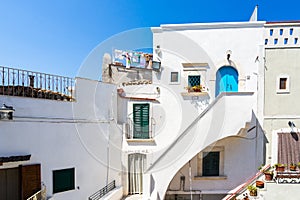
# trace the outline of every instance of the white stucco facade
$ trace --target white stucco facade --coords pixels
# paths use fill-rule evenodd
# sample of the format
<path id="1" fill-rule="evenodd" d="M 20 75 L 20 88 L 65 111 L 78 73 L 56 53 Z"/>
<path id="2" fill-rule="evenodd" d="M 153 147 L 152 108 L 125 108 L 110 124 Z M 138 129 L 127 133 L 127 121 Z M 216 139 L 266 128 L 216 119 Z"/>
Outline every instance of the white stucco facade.
<path id="1" fill-rule="evenodd" d="M 16 167 L 20 164 L 25 165 L 38 163 L 41 164 L 41 180 L 45 185 L 47 189 L 47 196 L 54 200 L 65 199 L 86 199 L 92 194 L 115 179 L 117 185 L 121 186 L 121 162 L 115 162 L 121 159 L 121 130 L 117 128 L 115 121 L 116 117 L 112 113 L 114 106 L 112 99 L 115 94 L 115 86 L 94 81 L 76 78 L 76 102 L 68 102 L 20 97 L 1 96 L 0 101 L 8 105 L 12 105 L 15 110 L 13 120 L 5 121 L 0 121 L 1 130 L 0 135 L 0 148 L 1 156 L 5 156 L 32 155 L 29 161 L 5 163 L 0 167 L 2 169 Z M 75 168 L 75 189 L 65 192 L 57 193 L 53 194 L 53 182 L 52 171 L 67 168 Z"/>

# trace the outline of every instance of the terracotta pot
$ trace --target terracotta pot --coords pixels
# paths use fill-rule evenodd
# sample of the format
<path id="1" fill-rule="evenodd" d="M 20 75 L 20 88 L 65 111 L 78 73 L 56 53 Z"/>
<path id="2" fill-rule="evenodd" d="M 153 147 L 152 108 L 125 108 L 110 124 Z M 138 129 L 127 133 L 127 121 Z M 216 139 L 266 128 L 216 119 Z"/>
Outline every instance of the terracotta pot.
<path id="1" fill-rule="evenodd" d="M 256 183 L 256 187 L 259 188 L 264 188 L 264 182 L 262 181 L 257 180 Z"/>
<path id="2" fill-rule="evenodd" d="M 276 166 L 276 171 L 280 172 L 284 172 L 285 170 L 285 166 Z"/>
<path id="3" fill-rule="evenodd" d="M 294 165 L 295 166 L 290 166 L 290 171 L 296 171 L 296 166 Z"/>
<path id="4" fill-rule="evenodd" d="M 265 180 L 268 181 L 272 181 L 273 179 L 273 174 L 271 173 L 266 172 L 265 174 L 264 172 L 265 176 Z"/>

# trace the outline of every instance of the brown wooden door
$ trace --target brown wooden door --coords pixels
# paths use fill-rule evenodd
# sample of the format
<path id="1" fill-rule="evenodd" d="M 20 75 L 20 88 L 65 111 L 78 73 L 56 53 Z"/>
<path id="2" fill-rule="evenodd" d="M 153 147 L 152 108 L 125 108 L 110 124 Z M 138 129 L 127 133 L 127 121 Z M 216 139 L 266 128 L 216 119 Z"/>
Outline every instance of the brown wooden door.
<path id="1" fill-rule="evenodd" d="M 21 184 L 22 188 L 21 193 L 22 200 L 25 200 L 32 195 L 40 190 L 41 190 L 41 176 L 40 171 L 41 173 L 41 168 L 40 164 L 35 164 L 33 165 L 28 165 L 20 166 L 21 180 Z"/>
<path id="2" fill-rule="evenodd" d="M 20 200 L 20 193 L 19 174 L 19 168 L 10 168 L 8 169 L 1 169 L 0 172 L 0 199 L 3 200 Z"/>

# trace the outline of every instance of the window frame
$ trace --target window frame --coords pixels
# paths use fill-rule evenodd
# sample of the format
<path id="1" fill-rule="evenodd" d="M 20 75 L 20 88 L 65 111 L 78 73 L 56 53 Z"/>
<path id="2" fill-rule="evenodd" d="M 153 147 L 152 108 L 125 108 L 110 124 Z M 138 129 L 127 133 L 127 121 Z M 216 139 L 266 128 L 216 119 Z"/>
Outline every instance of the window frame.
<path id="1" fill-rule="evenodd" d="M 224 146 L 212 146 L 214 147 L 209 146 L 198 154 L 197 165 L 198 163 L 197 170 L 197 176 L 200 177 L 208 177 L 206 178 L 215 177 L 227 177 L 224 174 L 224 158 L 225 150 Z M 217 176 L 209 176 L 203 175 L 203 164 L 204 154 L 208 152 L 219 152 L 219 175 Z"/>
<path id="2" fill-rule="evenodd" d="M 189 87 L 193 87 L 194 86 L 190 85 L 190 78 L 191 76 L 195 77 L 199 77 L 199 85 L 201 85 L 201 75 L 200 74 L 194 75 L 189 74 L 188 77 L 188 85 Z"/>
<path id="3" fill-rule="evenodd" d="M 76 189 L 75 188 L 75 167 L 71 168 L 69 168 L 53 170 L 52 172 L 53 190 L 53 194 L 64 192 L 72 190 Z M 70 185 L 68 186 L 60 187 L 60 188 L 57 186 L 58 182 L 58 177 L 56 177 L 63 174 L 57 174 L 60 173 L 66 173 L 68 170 L 70 174 L 70 177 L 68 177 L 70 182 Z"/>
<path id="4" fill-rule="evenodd" d="M 283 94 L 290 93 L 290 77 L 287 75 L 280 75 L 277 77 L 276 84 L 276 93 L 279 94 Z M 281 89 L 280 87 L 281 81 L 281 79 L 286 79 L 286 87 L 285 89 Z"/>
<path id="5" fill-rule="evenodd" d="M 179 71 L 171 71 L 170 74 L 169 84 L 180 84 L 180 75 Z M 172 81 L 172 73 L 177 73 L 177 81 Z"/>
<path id="6" fill-rule="evenodd" d="M 134 103 L 132 104 L 133 114 L 133 120 L 132 118 L 133 124 L 133 136 L 132 134 L 133 139 L 150 139 L 150 126 L 151 122 L 150 115 L 150 103 Z M 135 107 L 142 106 L 144 105 L 147 105 L 148 119 L 148 125 L 145 125 L 145 127 L 143 127 L 145 122 L 143 121 L 139 124 L 135 122 L 135 120 L 137 117 L 141 118 L 138 120 L 143 120 L 143 110 L 139 109 L 139 112 L 135 111 Z M 136 128 L 137 130 L 138 126 L 140 126 L 141 134 L 141 136 L 139 137 L 137 137 L 136 132 Z M 144 128 L 148 128 L 147 131 L 147 133 L 142 131 L 144 131 Z M 143 137 L 145 133 L 149 135 L 147 137 Z M 137 113 L 141 114 L 139 116 L 136 116 Z"/>

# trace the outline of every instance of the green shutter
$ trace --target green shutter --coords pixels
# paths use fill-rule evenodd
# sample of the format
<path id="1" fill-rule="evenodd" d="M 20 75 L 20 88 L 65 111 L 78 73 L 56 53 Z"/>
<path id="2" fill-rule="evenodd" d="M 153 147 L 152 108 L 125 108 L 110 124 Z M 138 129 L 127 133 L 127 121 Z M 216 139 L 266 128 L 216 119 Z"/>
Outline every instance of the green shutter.
<path id="1" fill-rule="evenodd" d="M 134 129 L 133 138 L 140 139 L 148 139 L 149 137 L 149 104 L 133 104 L 133 115 Z"/>
<path id="2" fill-rule="evenodd" d="M 220 152 L 204 152 L 203 155 L 203 176 L 219 176 L 219 168 Z"/>

